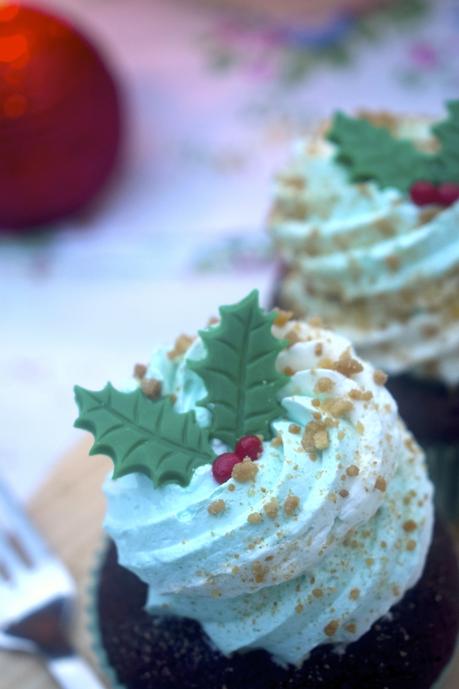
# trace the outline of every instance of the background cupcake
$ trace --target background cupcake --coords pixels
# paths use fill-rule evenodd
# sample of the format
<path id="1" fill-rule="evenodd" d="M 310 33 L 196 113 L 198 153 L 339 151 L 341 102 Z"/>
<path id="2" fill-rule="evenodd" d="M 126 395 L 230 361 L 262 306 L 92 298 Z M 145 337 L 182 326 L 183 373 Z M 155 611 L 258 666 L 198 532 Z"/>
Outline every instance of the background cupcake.
<path id="1" fill-rule="evenodd" d="M 174 346 L 157 350 L 148 366 L 137 367 L 133 392 L 119 392 L 110 385 L 98 393 L 76 388 L 80 414 L 77 424 L 95 435 L 93 451 L 106 453 L 114 460 L 114 472 L 104 484 L 108 505 L 105 527 L 115 543 L 120 563 L 131 575 L 117 565 L 113 546 L 102 565 L 96 590 L 96 632 L 102 661 L 128 689 L 216 688 L 260 687 L 355 687 L 430 689 L 452 656 L 459 622 L 457 569 L 452 549 L 439 528 L 433 537 L 432 488 L 425 469 L 423 454 L 398 416 L 395 403 L 372 367 L 356 357 L 348 340 L 312 324 L 290 321 L 287 313 L 267 314 L 259 309 L 256 292 L 238 304 L 221 308 L 221 319 L 192 338 L 180 337 Z"/>
<path id="2" fill-rule="evenodd" d="M 320 312 L 328 322 L 351 338 L 363 356 L 391 375 L 389 385 L 396 397 L 403 417 L 427 449 L 435 477 L 445 488 L 444 497 L 450 514 L 454 513 L 459 483 L 459 294 L 459 164 L 459 102 L 449 103 L 448 119 L 433 126 L 427 119 L 382 115 L 363 115 L 357 120 L 339 114 L 313 138 L 296 144 L 293 160 L 277 178 L 274 204 L 270 217 L 270 230 L 283 265 L 278 288 L 279 303 L 304 317 Z"/>

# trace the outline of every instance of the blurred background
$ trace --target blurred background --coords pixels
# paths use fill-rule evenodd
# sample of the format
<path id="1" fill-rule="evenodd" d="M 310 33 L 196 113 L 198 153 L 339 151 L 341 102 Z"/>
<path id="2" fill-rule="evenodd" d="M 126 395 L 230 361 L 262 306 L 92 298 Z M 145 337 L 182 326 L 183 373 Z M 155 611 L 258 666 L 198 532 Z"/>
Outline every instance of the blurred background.
<path id="1" fill-rule="evenodd" d="M 0 3 L 0 470 L 24 499 L 37 489 L 62 453 L 82 436 L 71 427 L 75 416 L 72 386 L 102 387 L 108 379 L 119 384 L 129 376 L 135 362 L 147 360 L 153 347 L 202 326 L 220 303 L 234 301 L 257 285 L 268 302 L 274 271 L 264 227 L 273 175 L 288 155 L 292 140 L 338 108 L 350 111 L 359 108 L 442 115 L 444 101 L 459 95 L 459 0 L 182 0 L 36 0 L 32 3 Z"/>

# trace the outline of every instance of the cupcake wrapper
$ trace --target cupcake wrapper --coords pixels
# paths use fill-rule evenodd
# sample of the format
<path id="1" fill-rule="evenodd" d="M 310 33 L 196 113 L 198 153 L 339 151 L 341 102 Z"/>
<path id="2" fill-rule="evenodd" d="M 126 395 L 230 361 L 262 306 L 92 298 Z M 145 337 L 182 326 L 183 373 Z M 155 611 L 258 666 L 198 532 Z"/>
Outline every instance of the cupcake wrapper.
<path id="1" fill-rule="evenodd" d="M 441 512 L 450 522 L 459 523 L 459 445 L 435 444 L 424 448 L 426 454 L 428 467 L 431 479 L 435 487 L 435 499 L 438 508 Z"/>
<path id="2" fill-rule="evenodd" d="M 88 589 L 88 600 L 86 612 L 87 612 L 88 622 L 87 628 L 90 635 L 91 643 L 91 649 L 97 661 L 98 669 L 107 681 L 108 685 L 111 689 L 127 689 L 124 685 L 120 684 L 113 669 L 110 664 L 102 642 L 100 631 L 97 598 L 99 577 L 101 568 L 109 547 L 109 543 L 106 539 L 96 556 L 96 560 L 90 576 L 90 581 Z"/>

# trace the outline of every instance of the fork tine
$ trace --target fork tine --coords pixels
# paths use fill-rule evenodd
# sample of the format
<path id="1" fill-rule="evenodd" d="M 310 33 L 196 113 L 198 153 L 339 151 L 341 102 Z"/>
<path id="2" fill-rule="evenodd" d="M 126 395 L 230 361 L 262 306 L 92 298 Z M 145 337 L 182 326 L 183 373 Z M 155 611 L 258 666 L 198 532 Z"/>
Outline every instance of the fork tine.
<path id="1" fill-rule="evenodd" d="M 4 570 L 7 576 L 7 580 L 13 580 L 16 572 L 24 568 L 24 563 L 9 541 L 5 534 L 0 531 L 0 562 L 2 566 L 2 571 Z"/>
<path id="2" fill-rule="evenodd" d="M 49 552 L 44 542 L 30 522 L 22 509 L 4 484 L 0 480 L 0 526 L 16 538 L 28 557 L 32 560 L 37 560 L 49 554 Z M 9 550 L 14 550 L 11 546 Z"/>

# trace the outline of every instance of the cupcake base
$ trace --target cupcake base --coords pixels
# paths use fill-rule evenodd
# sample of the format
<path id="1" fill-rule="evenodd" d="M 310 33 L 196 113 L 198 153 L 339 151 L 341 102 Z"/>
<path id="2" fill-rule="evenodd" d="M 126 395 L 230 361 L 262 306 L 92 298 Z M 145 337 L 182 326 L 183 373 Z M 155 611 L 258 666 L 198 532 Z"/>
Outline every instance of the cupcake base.
<path id="1" fill-rule="evenodd" d="M 459 523 L 459 386 L 452 390 L 440 383 L 421 380 L 408 375 L 390 377 L 387 386 L 397 402 L 401 416 L 425 451 L 430 475 L 435 486 L 435 496 L 438 509 L 452 522 Z"/>
<path id="2" fill-rule="evenodd" d="M 103 665 L 118 689 L 238 689 L 366 689 L 432 689 L 452 658 L 459 627 L 459 576 L 452 544 L 444 526 L 438 521 L 424 574 L 420 581 L 386 617 L 380 620 L 358 641 L 339 651 L 331 645 L 316 648 L 300 668 L 280 668 L 265 651 L 252 651 L 225 657 L 212 646 L 197 622 L 182 618 L 151 616 L 143 608 L 146 597 L 146 586 L 137 577 L 118 565 L 115 546 L 110 544 L 99 570 L 95 592 L 94 627 L 96 650 Z"/>

